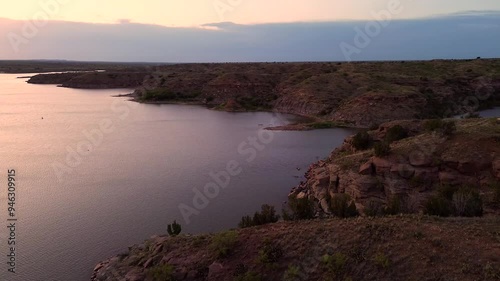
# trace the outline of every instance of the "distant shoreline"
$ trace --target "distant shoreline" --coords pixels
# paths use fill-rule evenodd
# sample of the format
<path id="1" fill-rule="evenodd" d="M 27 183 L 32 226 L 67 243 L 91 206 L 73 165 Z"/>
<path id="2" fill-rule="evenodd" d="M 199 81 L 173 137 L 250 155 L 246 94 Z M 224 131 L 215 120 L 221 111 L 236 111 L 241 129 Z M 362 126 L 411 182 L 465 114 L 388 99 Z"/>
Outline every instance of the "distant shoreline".
<path id="1" fill-rule="evenodd" d="M 290 130 L 303 130 L 339 127 L 368 128 L 387 122 L 396 120 L 446 118 L 466 113 L 471 109 L 462 102 L 471 99 L 477 99 L 475 111 L 500 106 L 500 97 L 493 93 L 500 91 L 500 59 L 472 59 L 468 60 L 448 60 L 336 63 L 331 62 L 299 63 L 242 63 L 212 64 L 208 63 L 167 65 L 152 67 L 123 65 L 119 67 L 115 65 L 94 67 L 106 70 L 105 72 L 78 72 L 34 75 L 27 83 L 42 84 L 55 84 L 63 87 L 83 89 L 103 89 L 126 88 L 136 89 L 129 97 L 139 102 L 153 104 L 179 104 L 202 105 L 212 109 L 232 112 L 249 111 L 264 111 L 294 114 L 312 119 L 310 123 L 280 128 Z M 492 92 L 488 97 L 479 99 L 475 96 L 482 88 Z"/>

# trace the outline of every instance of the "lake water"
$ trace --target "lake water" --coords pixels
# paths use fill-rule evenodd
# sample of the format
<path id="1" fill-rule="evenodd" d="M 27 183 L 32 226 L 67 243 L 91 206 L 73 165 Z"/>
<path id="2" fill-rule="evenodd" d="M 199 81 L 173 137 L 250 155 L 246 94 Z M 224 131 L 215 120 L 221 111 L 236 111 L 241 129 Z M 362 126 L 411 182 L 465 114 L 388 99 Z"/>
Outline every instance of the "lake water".
<path id="1" fill-rule="evenodd" d="M 340 129 L 305 132 L 263 132 L 263 126 L 285 124 L 293 120 L 294 116 L 268 113 L 232 113 L 212 111 L 202 107 L 167 105 L 144 105 L 111 96 L 131 92 L 127 90 L 75 90 L 46 85 L 30 85 L 16 75 L 0 74 L 0 280 L 27 281 L 71 281 L 88 280 L 96 263 L 123 251 L 130 245 L 139 243 L 153 235 L 166 233 L 166 226 L 175 219 L 182 224 L 184 233 L 214 232 L 236 226 L 242 216 L 258 210 L 263 203 L 274 204 L 279 210 L 291 188 L 299 183 L 308 166 L 320 158 L 324 158 L 353 131 Z M 10 251 L 7 242 L 7 173 L 9 169 L 16 169 L 16 275 L 8 274 L 7 257 Z M 179 210 L 179 204 L 193 207 L 194 188 L 201 191 L 208 185 L 211 192 L 207 207 L 196 209 L 197 214 L 189 217 L 190 223 L 186 224 Z M 210 174 L 225 171 L 229 163 L 236 172 L 225 189 L 215 190 Z"/>
<path id="2" fill-rule="evenodd" d="M 481 111 L 479 113 L 481 117 L 485 118 L 500 117 L 500 107 L 496 107 L 496 108 L 489 109 Z"/>

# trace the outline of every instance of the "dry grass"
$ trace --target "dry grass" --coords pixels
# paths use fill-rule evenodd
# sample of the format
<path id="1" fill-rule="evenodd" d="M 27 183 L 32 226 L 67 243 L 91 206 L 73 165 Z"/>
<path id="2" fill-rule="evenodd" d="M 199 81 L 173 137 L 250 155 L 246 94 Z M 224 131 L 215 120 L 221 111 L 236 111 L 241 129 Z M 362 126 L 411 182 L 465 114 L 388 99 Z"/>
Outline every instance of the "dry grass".
<path id="1" fill-rule="evenodd" d="M 238 230 L 238 239 L 229 256 L 218 261 L 223 267 L 222 271 L 210 275 L 207 280 L 234 280 L 234 275 L 241 274 L 241 264 L 245 265 L 245 271 L 258 274 L 265 280 L 281 280 L 290 267 L 298 268 L 304 280 L 498 280 L 500 276 L 500 218 L 467 219 L 461 218 L 446 219 L 418 216 L 394 216 L 396 217 L 318 220 L 295 222 L 282 222 L 259 227 Z M 170 258 L 170 262 L 177 271 L 200 270 L 218 260 L 207 242 L 194 247 L 192 241 L 213 239 L 209 236 L 195 237 L 170 238 L 164 243 L 166 250 L 161 254 Z M 258 261 L 262 248 L 270 243 L 281 246 L 282 254 L 271 266 Z M 329 256 L 328 263 L 324 263 L 325 255 Z"/>

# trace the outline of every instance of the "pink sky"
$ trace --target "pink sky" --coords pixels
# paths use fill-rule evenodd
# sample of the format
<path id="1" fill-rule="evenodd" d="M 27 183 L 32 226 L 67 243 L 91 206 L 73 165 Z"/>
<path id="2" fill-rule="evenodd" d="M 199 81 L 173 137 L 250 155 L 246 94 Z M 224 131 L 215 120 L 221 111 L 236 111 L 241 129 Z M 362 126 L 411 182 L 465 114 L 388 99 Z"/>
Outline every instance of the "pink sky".
<path id="1" fill-rule="evenodd" d="M 111 0 L 25 0 L 21 1 L 11 1 L 2 4 L 0 11 L 0 18 L 31 20 L 44 12 L 49 15 L 49 20 L 58 20 L 94 23 L 116 23 L 124 20 L 139 23 L 155 24 L 169 26 L 194 26 L 208 23 L 228 21 L 245 24 L 254 23 L 288 22 L 305 21 L 329 21 L 355 19 L 372 19 L 372 13 L 385 8 L 392 3 L 399 3 L 404 9 L 394 18 L 413 18 L 424 17 L 439 14 L 447 14 L 461 11 L 484 10 L 500 10 L 500 1 L 494 0 L 421 0 L 417 1 L 407 0 L 274 0 L 151 0 L 132 1 Z"/>

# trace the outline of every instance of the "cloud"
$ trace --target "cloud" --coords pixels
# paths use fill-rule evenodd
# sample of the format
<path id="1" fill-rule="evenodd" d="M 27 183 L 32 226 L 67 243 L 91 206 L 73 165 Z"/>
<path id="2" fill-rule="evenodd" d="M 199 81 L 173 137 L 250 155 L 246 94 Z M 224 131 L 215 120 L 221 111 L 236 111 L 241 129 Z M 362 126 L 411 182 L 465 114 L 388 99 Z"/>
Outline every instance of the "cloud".
<path id="1" fill-rule="evenodd" d="M 344 61 L 345 57 L 339 46 L 343 43 L 354 44 L 358 29 L 363 31 L 368 22 L 364 21 L 334 22 L 308 22 L 244 25 L 227 22 L 206 24 L 200 27 L 189 28 L 139 24 L 124 20 L 117 24 L 94 24 L 54 21 L 38 29 L 35 36 L 29 38 L 28 43 L 19 45 L 19 52 L 14 52 L 9 41 L 8 34 L 22 35 L 27 22 L 0 19 L 0 59 L 59 59 L 116 61 L 191 62 L 262 61 Z M 415 20 L 394 20 L 386 27 L 382 28 L 380 34 L 370 39 L 370 44 L 351 56 L 353 60 L 412 60 L 442 58 L 500 57 L 500 13 L 491 11 L 472 11 L 462 13 Z"/>
<path id="2" fill-rule="evenodd" d="M 118 23 L 121 24 L 129 24 L 133 21 L 130 19 L 118 19 Z"/>

